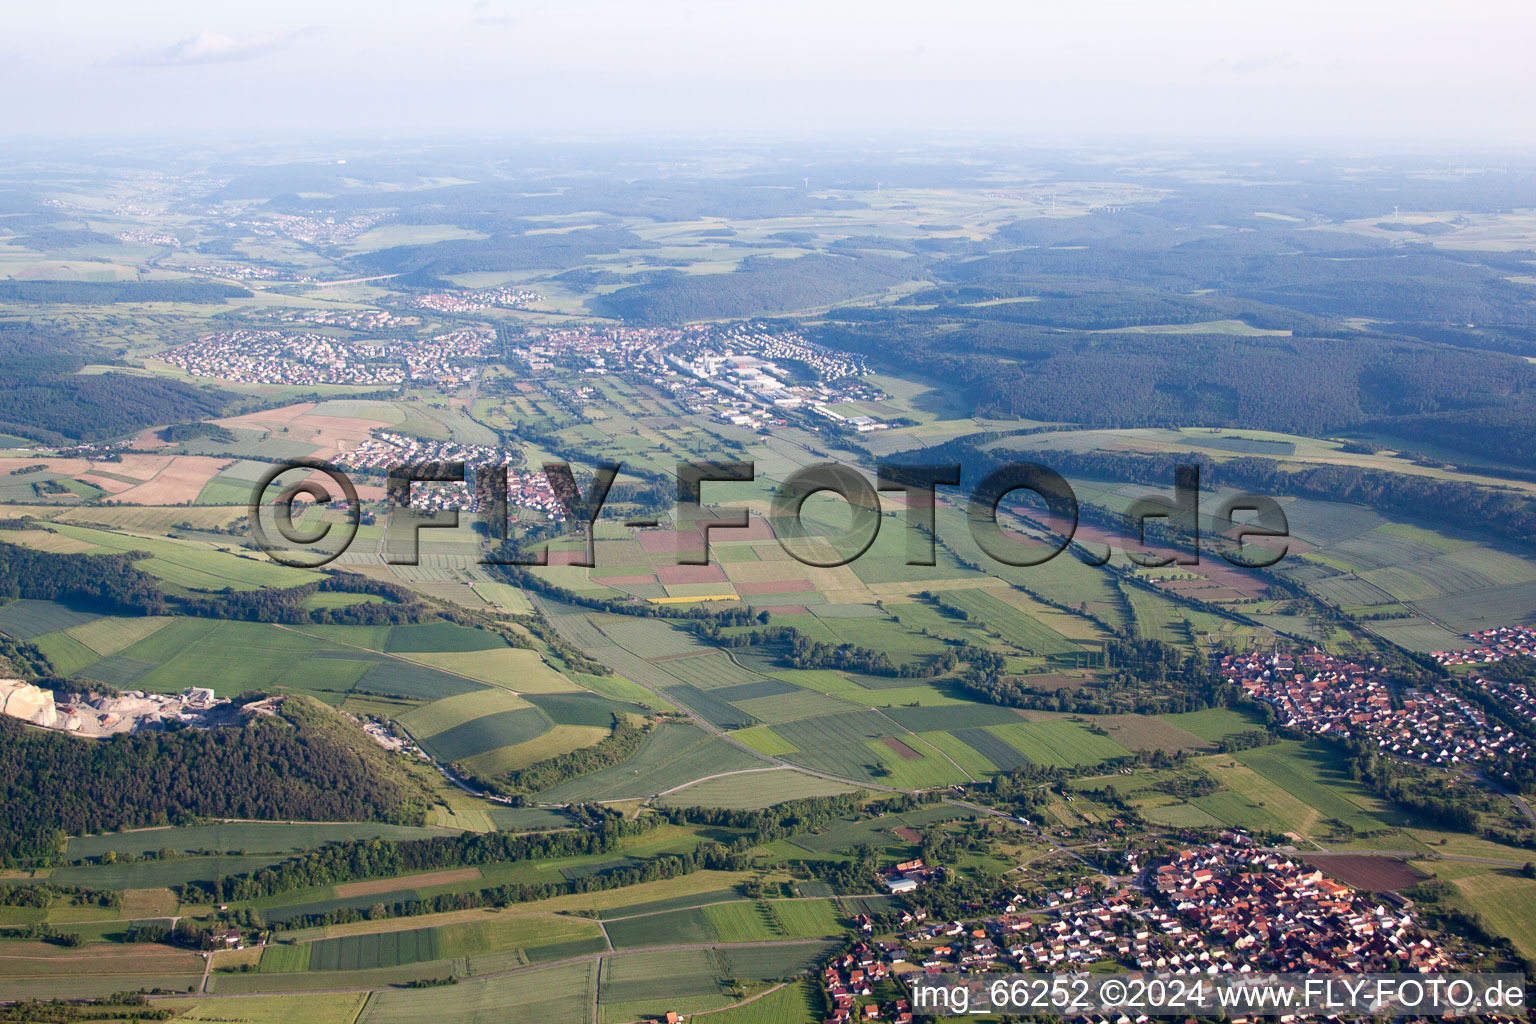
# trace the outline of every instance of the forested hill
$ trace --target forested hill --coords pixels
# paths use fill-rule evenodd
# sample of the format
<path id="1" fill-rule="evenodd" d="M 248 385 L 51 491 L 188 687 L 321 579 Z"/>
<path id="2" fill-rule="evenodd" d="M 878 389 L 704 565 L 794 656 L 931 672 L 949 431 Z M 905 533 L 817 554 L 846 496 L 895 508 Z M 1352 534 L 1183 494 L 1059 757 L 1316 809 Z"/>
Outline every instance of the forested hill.
<path id="1" fill-rule="evenodd" d="M 863 354 L 877 362 L 913 370 L 962 390 L 955 397 L 982 415 L 1073 423 L 1092 428 L 1130 428 L 1154 426 L 1232 426 L 1313 435 L 1356 429 L 1403 433 L 1474 453 L 1481 461 L 1491 449 L 1522 465 L 1536 465 L 1529 427 L 1536 418 L 1536 366 L 1511 355 L 1434 345 L 1402 337 L 1255 336 L 1238 333 L 1093 333 L 1022 324 L 973 321 L 960 330 L 934 325 L 922 313 L 885 310 L 837 310 L 812 336 L 831 347 Z"/>
<path id="2" fill-rule="evenodd" d="M 1156 488 L 1171 489 L 1176 465 L 1195 464 L 1201 467 L 1201 488 L 1228 488 L 1279 498 L 1301 497 L 1362 504 L 1388 516 L 1415 521 L 1432 515 L 1438 525 L 1495 537 L 1528 548 L 1536 536 L 1536 504 L 1524 492 L 1486 487 L 1459 481 L 1343 465 L 1322 465 L 1291 470 L 1272 458 L 1244 457 L 1218 462 L 1202 452 L 1146 454 L 1120 451 L 1071 452 L 1053 449 L 1016 456 L 1005 448 L 984 446 L 987 434 L 890 456 L 888 461 L 897 464 L 961 464 L 965 469 L 967 487 L 1007 461 L 1038 461 L 1073 481 L 1104 479 L 1148 484 Z"/>
<path id="3" fill-rule="evenodd" d="M 919 264 L 878 256 L 851 257 L 819 253 L 791 259 L 760 256 L 747 258 L 731 273 L 691 274 L 676 270 L 663 270 L 630 276 L 641 282 L 592 299 L 593 308 L 604 315 L 646 323 L 677 323 L 703 319 L 747 317 L 796 311 L 825 306 L 880 292 L 921 272 Z"/>
<path id="4" fill-rule="evenodd" d="M 424 802 L 410 777 L 359 729 L 332 710 L 306 696 L 285 697 L 280 716 L 255 715 L 247 724 L 206 730 L 184 728 L 90 741 L 0 718 L 0 865 L 47 864 L 59 854 L 64 836 L 175 823 L 195 818 L 244 818 L 270 820 L 370 820 L 418 825 L 424 818 Z"/>
<path id="5" fill-rule="evenodd" d="M 0 323 L 0 427 L 0 431 L 49 443 L 65 441 L 110 439 L 148 426 L 202 419 L 223 413 L 238 396 L 218 389 L 126 373 L 78 373 L 87 363 L 115 363 L 117 355 L 54 330 L 21 323 Z"/>

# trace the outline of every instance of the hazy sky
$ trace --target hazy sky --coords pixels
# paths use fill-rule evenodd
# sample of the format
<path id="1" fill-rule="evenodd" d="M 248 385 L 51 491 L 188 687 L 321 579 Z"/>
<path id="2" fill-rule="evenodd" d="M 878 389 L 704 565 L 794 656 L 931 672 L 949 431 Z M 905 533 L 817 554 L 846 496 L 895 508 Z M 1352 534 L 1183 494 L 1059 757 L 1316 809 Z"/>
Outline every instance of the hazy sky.
<path id="1" fill-rule="evenodd" d="M 61 0 L 47 4 L 9 3 L 0 19 L 1 134 L 215 135 L 257 139 L 342 134 L 786 134 L 917 135 L 985 133 L 1024 142 L 1045 137 L 1134 135 L 1250 139 L 1323 138 L 1525 146 L 1535 141 L 1536 5 L 1523 0 L 1353 2 L 1349 0 L 1061 0 L 1057 2 L 771 0 L 384 0 L 213 2 Z"/>

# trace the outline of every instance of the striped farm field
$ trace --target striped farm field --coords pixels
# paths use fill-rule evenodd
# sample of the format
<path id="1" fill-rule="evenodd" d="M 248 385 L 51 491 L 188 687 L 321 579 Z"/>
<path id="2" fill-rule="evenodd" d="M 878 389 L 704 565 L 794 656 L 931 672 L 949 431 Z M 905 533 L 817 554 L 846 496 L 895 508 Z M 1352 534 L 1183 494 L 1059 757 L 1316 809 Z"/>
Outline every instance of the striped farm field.
<path id="1" fill-rule="evenodd" d="M 930 731 L 917 734 L 925 743 L 941 752 L 974 778 L 980 780 L 996 772 L 1000 768 L 978 748 L 967 743 L 960 734 L 943 731 Z M 995 737 L 991 737 L 1008 750 L 1013 751 Z"/>
<path id="2" fill-rule="evenodd" d="M 660 711 L 675 711 L 677 707 L 664 698 L 625 678 L 616 675 L 596 676 L 584 673 L 575 673 L 575 677 L 582 687 L 600 695 L 619 701 L 637 703 Z"/>
<path id="3" fill-rule="evenodd" d="M 940 687 L 932 684 L 919 684 L 904 686 L 883 686 L 877 689 L 861 688 L 837 692 L 836 696 L 870 707 L 892 708 L 908 705 L 915 705 L 926 708 L 945 706 L 952 707 L 975 707 L 975 702 L 953 696 Z"/>
<path id="4" fill-rule="evenodd" d="M 541 801 L 551 803 L 576 801 L 628 799 L 651 796 L 708 776 L 737 770 L 767 767 L 762 759 L 690 724 L 667 723 L 653 730 L 642 740 L 639 750 L 625 762 L 563 783 L 539 794 Z"/>
<path id="5" fill-rule="evenodd" d="M 1518 869 L 1489 867 L 1477 872 L 1467 872 L 1452 881 L 1468 905 L 1497 933 L 1507 936 L 1526 957 L 1536 956 L 1536 882 L 1523 876 Z M 1432 866 L 1437 874 L 1443 873 L 1438 863 Z"/>
<path id="6" fill-rule="evenodd" d="M 385 659 L 373 663 L 357 683 L 356 689 L 414 699 L 432 701 L 481 689 L 484 684 L 414 663 L 392 659 Z"/>
<path id="7" fill-rule="evenodd" d="M 1002 771 L 1012 771 L 1026 766 L 1030 761 L 1018 749 L 993 732 L 985 728 L 972 728 L 955 731 L 952 735 L 957 742 L 981 757 L 989 764 Z"/>
<path id="8" fill-rule="evenodd" d="M 772 727 L 774 732 L 796 748 L 795 753 L 785 758 L 810 768 L 847 778 L 873 782 L 878 780 L 872 769 L 882 761 L 865 742 L 893 733 L 893 727 L 887 718 L 874 711 L 859 711 L 795 721 Z"/>
<path id="9" fill-rule="evenodd" d="M 78 612 L 56 602 L 21 599 L 0 605 L 0 630 L 18 639 L 29 640 L 48 634 L 62 631 L 93 621 L 100 617 L 91 613 Z"/>
<path id="10" fill-rule="evenodd" d="M 596 726 L 556 725 L 547 732 L 518 744 L 501 747 L 462 759 L 466 767 L 480 775 L 493 776 L 526 767 L 539 761 L 598 743 L 609 735 L 610 729 Z"/>
<path id="11" fill-rule="evenodd" d="M 419 739 L 432 737 L 451 728 L 486 716 L 530 707 L 529 703 L 515 694 L 499 688 L 485 688 L 444 698 L 425 705 L 399 716 L 398 720 Z"/>
<path id="12" fill-rule="evenodd" d="M 1082 725 L 1065 718 L 989 726 L 988 731 L 1004 739 L 1033 763 L 1066 767 L 1097 763 L 1112 758 L 1129 756 L 1129 751 L 1111 738 L 1095 734 Z"/>
<path id="13" fill-rule="evenodd" d="M 432 1021 L 436 1024 L 489 1024 L 510 1019 L 507 1007 L 517 1007 L 517 1020 L 589 1023 L 598 970 L 596 960 L 515 973 L 487 979 L 466 979 L 446 988 L 392 989 L 375 993 L 358 1024 L 418 1024 L 422 1021 Z"/>
<path id="14" fill-rule="evenodd" d="M 475 880 L 481 878 L 481 870 L 476 867 L 443 869 L 438 871 L 341 884 L 334 887 L 337 899 L 345 899 L 393 892 L 405 889 L 420 889 L 432 886 L 448 885 Z"/>
<path id="15" fill-rule="evenodd" d="M 831 900 L 774 900 L 767 903 L 770 911 L 777 921 L 779 929 L 784 935 L 794 938 L 808 938 L 840 935 L 847 929 L 848 923 L 840 916 L 835 902 Z"/>
<path id="16" fill-rule="evenodd" d="M 1261 721 L 1255 716 L 1236 709 L 1212 708 L 1199 711 L 1158 716 L 1163 721 L 1208 742 L 1215 743 L 1230 735 L 1260 727 Z"/>
<path id="17" fill-rule="evenodd" d="M 883 770 L 878 777 L 882 783 L 904 789 L 921 789 L 962 783 L 971 780 L 964 772 L 938 751 L 930 748 L 915 736 L 908 736 L 895 741 L 888 737 L 878 740 L 866 740 L 865 746 L 875 757 Z"/>
<path id="18" fill-rule="evenodd" d="M 515 614 L 527 615 L 532 613 L 533 609 L 527 598 L 519 588 L 506 583 L 476 581 L 474 585 L 475 592 L 490 605 Z"/>
<path id="19" fill-rule="evenodd" d="M 547 716 L 537 708 L 525 707 L 519 709 L 502 711 L 475 718 L 421 739 L 420 744 L 440 762 L 454 762 L 526 742 L 549 731 L 553 727 Z"/>
<path id="20" fill-rule="evenodd" d="M 1060 654 L 1071 654 L 1079 649 L 1076 645 L 1053 629 L 1016 608 L 981 590 L 952 590 L 944 594 L 944 602 L 963 608 L 972 616 L 970 621 L 979 623 L 1002 636 L 1003 640 L 1043 657 Z"/>
<path id="21" fill-rule="evenodd" d="M 1094 716 L 1090 720 L 1129 750 L 1202 751 L 1210 749 L 1210 744 L 1198 736 L 1159 716 L 1126 714 Z"/>
<path id="22" fill-rule="evenodd" d="M 721 992 L 722 966 L 711 950 L 689 950 L 638 952 L 609 958 L 604 965 L 600 1002 L 664 1001 L 677 996 L 715 995 Z"/>
<path id="23" fill-rule="evenodd" d="M 122 891 L 119 909 L 121 920 L 140 920 L 152 918 L 169 918 L 176 915 L 180 902 L 176 894 L 168 889 L 145 889 Z"/>
<path id="24" fill-rule="evenodd" d="M 927 731 L 942 730 L 949 731 L 1015 723 L 1020 721 L 1020 715 L 1014 710 L 993 705 L 972 703 L 934 707 L 890 707 L 883 713 L 902 727 L 915 731 Z"/>
<path id="25" fill-rule="evenodd" d="M 283 859 L 282 855 L 237 856 L 202 856 L 99 865 L 67 866 L 54 869 L 50 879 L 58 884 L 117 890 L 166 888 L 190 882 L 210 882 L 222 877 L 258 871 Z"/>
<path id="26" fill-rule="evenodd" d="M 1511 585 L 1536 579 L 1536 562 L 1506 552 L 1478 546 L 1470 546 L 1435 560 L 1435 564 L 1445 563 L 1470 570 L 1489 580 L 1493 585 Z"/>
<path id="27" fill-rule="evenodd" d="M 308 661 L 328 648 L 326 641 L 277 625 L 228 620 L 178 619 L 102 662 L 126 659 L 151 666 L 133 682 L 137 687 L 165 692 L 177 692 L 193 680 L 213 682 L 221 693 L 277 685 L 307 690 L 335 687 L 333 670 L 342 672 L 344 689 L 357 678 L 359 665 L 326 665 L 325 660 Z M 85 673 L 97 677 L 94 666 Z"/>
<path id="28" fill-rule="evenodd" d="M 68 859 L 95 859 L 107 852 L 140 855 L 166 849 L 180 853 L 208 850 L 223 852 L 244 851 L 250 854 L 287 853 L 310 849 L 327 843 L 370 838 L 410 839 L 449 834 L 447 830 L 375 823 L 325 823 L 227 822 L 217 824 L 143 829 L 71 838 L 67 848 Z"/>
<path id="29" fill-rule="evenodd" d="M 219 590 L 229 586 L 238 589 L 254 589 L 266 587 L 289 587 L 319 579 L 321 575 L 312 571 L 285 567 L 268 559 L 227 553 L 193 542 L 123 535 L 107 531 L 57 523 L 55 528 L 66 535 L 90 542 L 98 549 L 109 552 L 149 551 L 153 557 L 135 563 L 137 567 L 174 585 L 196 589 Z"/>
<path id="30" fill-rule="evenodd" d="M 437 928 L 439 955 L 445 958 L 469 956 L 595 939 L 601 941 L 602 931 L 597 922 L 588 919 L 563 915 L 545 914 L 500 915 L 488 919 L 449 924 Z"/>
<path id="31" fill-rule="evenodd" d="M 735 942 L 766 941 L 785 937 L 775 918 L 766 904 L 760 901 L 742 901 L 707 906 L 703 908 L 703 914 L 721 940 Z"/>
<path id="32" fill-rule="evenodd" d="M 1189 642 L 1188 630 L 1180 605 L 1167 598 L 1138 586 L 1122 585 L 1121 589 L 1133 610 L 1138 636 L 1175 644 Z"/>
<path id="33" fill-rule="evenodd" d="M 654 899 L 641 903 L 631 903 L 604 909 L 599 912 L 599 917 L 604 921 L 658 914 L 670 911 L 703 907 L 709 904 L 734 901 L 743 898 L 735 888 L 692 891 L 668 898 Z"/>
<path id="34" fill-rule="evenodd" d="M 368 934 L 321 940 L 314 943 L 310 953 L 308 971 L 347 971 L 397 966 L 439 959 L 437 930 L 432 929 L 415 930 Z"/>
<path id="35" fill-rule="evenodd" d="M 308 943 L 274 943 L 263 949 L 258 968 L 261 973 L 285 973 L 305 971 L 309 969 L 310 959 L 314 944 Z"/>
<path id="36" fill-rule="evenodd" d="M 581 691 L 569 693 L 531 693 L 527 695 L 527 700 L 546 714 L 553 723 L 563 725 L 594 726 L 606 728 L 612 726 L 613 714 L 645 714 L 644 706 L 612 699 L 592 692 Z"/>
<path id="37" fill-rule="evenodd" d="M 449 653 L 493 650 L 506 647 L 506 642 L 501 636 L 489 630 L 462 626 L 446 621 L 394 626 L 389 629 L 383 651 L 391 653 Z"/>
<path id="38" fill-rule="evenodd" d="M 290 1024 L 301 1019 L 306 1024 L 354 1024 L 370 994 L 364 992 L 349 993 L 313 993 L 302 995 L 251 996 L 239 999 L 240 1019 L 244 1024 Z M 228 1000 L 208 999 L 177 1015 L 174 1019 L 192 1024 L 228 1021 Z"/>
<path id="39" fill-rule="evenodd" d="M 812 1024 L 821 1018 L 820 997 L 811 981 L 806 980 L 785 985 L 747 1003 L 710 1014 L 707 1019 L 708 1024 Z"/>
<path id="40" fill-rule="evenodd" d="M 731 734 L 732 738 L 763 754 L 770 756 L 778 756 L 795 752 L 796 748 L 782 737 L 766 726 L 754 726 L 744 729 L 735 730 Z"/>
<path id="41" fill-rule="evenodd" d="M 730 729 L 756 724 L 756 720 L 747 712 L 715 695 L 714 691 L 701 690 L 689 685 L 668 686 L 663 692 L 674 702 L 685 706 L 719 728 Z"/>
<path id="42" fill-rule="evenodd" d="M 162 533 L 185 522 L 197 529 L 216 529 L 226 527 L 247 513 L 243 504 L 237 508 L 169 506 L 109 505 L 71 509 L 58 517 L 58 521 L 80 525 L 139 531 L 150 533 Z"/>
<path id="43" fill-rule="evenodd" d="M 579 691 L 581 687 L 548 665 L 536 651 L 503 647 L 489 650 L 462 652 L 412 653 L 401 655 L 412 661 L 471 678 L 517 693 L 550 693 Z"/>
<path id="44" fill-rule="evenodd" d="M 666 662 L 666 670 L 681 681 L 705 690 L 750 683 L 761 678 L 758 674 L 742 667 L 724 653 L 719 653 L 672 659 Z"/>
<path id="45" fill-rule="evenodd" d="M 99 660 L 100 656 L 95 652 L 72 638 L 68 632 L 56 632 L 33 638 L 33 642 L 53 666 L 54 671 L 63 676 L 74 676 L 87 666 Z"/>
<path id="46" fill-rule="evenodd" d="M 855 706 L 844 700 L 807 690 L 798 690 L 794 692 L 733 702 L 735 706 L 751 715 L 754 719 L 771 726 L 797 720 L 841 713 L 856 710 Z"/>
<path id="47" fill-rule="evenodd" d="M 670 943 L 679 944 L 704 943 L 718 941 L 719 936 L 707 916 L 705 907 L 683 907 L 647 915 L 610 920 L 605 923 L 604 928 L 616 949 L 642 948 L 656 944 L 656 935 L 667 935 Z"/>
<path id="48" fill-rule="evenodd" d="M 739 809 L 758 809 L 787 801 L 813 797 L 839 795 L 858 791 L 853 786 L 788 769 L 753 770 L 706 780 L 665 795 L 658 800 L 659 805 L 683 807 L 691 806 Z"/>
<path id="49" fill-rule="evenodd" d="M 172 617 L 162 616 L 124 617 L 110 616 L 72 628 L 67 632 L 72 638 L 103 657 L 116 653 L 149 636 L 173 622 Z"/>
<path id="50" fill-rule="evenodd" d="M 0 531 L 0 540 L 39 551 L 60 554 L 70 554 L 90 551 L 93 547 L 90 543 L 43 529 L 11 530 Z"/>
<path id="51" fill-rule="evenodd" d="M 694 653 L 704 654 L 710 650 L 691 635 L 660 620 L 647 618 L 614 618 L 596 623 L 599 629 L 614 643 L 643 658 L 655 658 Z"/>
<path id="52" fill-rule="evenodd" d="M 1314 812 L 1304 819 L 1309 827 L 1295 830 L 1310 834 L 1317 821 L 1327 819 L 1345 822 L 1358 833 L 1383 828 L 1384 822 L 1367 808 L 1372 802 L 1348 776 L 1339 752 L 1318 741 L 1301 742 L 1289 740 L 1270 745 L 1204 759 L 1216 766 L 1212 772 L 1225 784 L 1229 779 L 1221 777 L 1219 763 L 1235 761 L 1265 779 L 1264 791 L 1276 790 L 1304 803 Z M 1275 810 L 1271 804 L 1265 804 L 1265 810 Z M 1325 779 L 1336 779 L 1338 784 L 1331 784 Z"/>
<path id="53" fill-rule="evenodd" d="M 725 946 L 714 951 L 721 957 L 728 977 L 757 980 L 781 978 L 814 969 L 834 946 L 829 942 L 807 941 L 807 942 L 766 946 Z M 874 897 L 881 901 L 885 897 Z"/>

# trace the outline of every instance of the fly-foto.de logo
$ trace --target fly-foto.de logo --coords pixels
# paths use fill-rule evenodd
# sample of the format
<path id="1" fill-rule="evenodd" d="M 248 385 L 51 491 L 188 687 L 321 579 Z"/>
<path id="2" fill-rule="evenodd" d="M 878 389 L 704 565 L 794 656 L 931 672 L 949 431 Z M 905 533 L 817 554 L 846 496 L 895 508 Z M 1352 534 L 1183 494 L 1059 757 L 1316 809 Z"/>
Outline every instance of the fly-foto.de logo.
<path id="1" fill-rule="evenodd" d="M 1069 482 L 1045 464 L 1018 461 L 992 469 L 962 495 L 970 537 L 989 559 L 1014 567 L 1040 565 L 1069 550 L 1088 565 L 1103 565 L 1112 557 L 1115 539 L 1128 561 L 1143 567 L 1200 564 L 1203 536 L 1221 558 L 1239 568 L 1268 568 L 1288 552 L 1289 524 L 1281 505 L 1271 497 L 1243 493 L 1224 497 L 1211 508 L 1203 508 L 1198 465 L 1176 466 L 1171 497 L 1152 494 L 1134 499 L 1119 514 L 1105 514 L 1118 530 L 1111 536 L 1098 529 L 1080 537 L 1081 506 Z M 872 548 L 887 517 L 881 494 L 899 495 L 906 565 L 935 566 L 939 536 L 936 508 L 963 482 L 961 465 L 879 464 L 873 476 L 844 464 L 827 463 L 800 468 L 776 484 L 768 514 L 774 538 L 788 555 L 805 565 L 826 568 L 850 564 Z M 512 505 L 505 464 L 468 467 L 463 461 L 390 465 L 385 475 L 385 563 L 418 565 L 422 530 L 459 528 L 461 511 L 477 515 L 486 544 L 477 564 L 547 565 L 547 548 L 523 551 L 511 528 Z M 324 566 L 349 551 L 365 518 L 357 486 L 342 469 L 321 460 L 303 459 L 273 466 L 253 487 L 248 512 L 252 540 L 257 547 L 282 564 L 308 568 Z M 673 521 L 678 529 L 695 531 L 701 543 L 677 549 L 677 565 L 708 565 L 711 534 L 751 528 L 752 512 L 744 506 L 705 503 L 707 484 L 719 497 L 727 484 L 755 482 L 756 465 L 743 461 L 692 461 L 676 464 Z M 584 531 L 586 550 L 564 564 L 596 567 L 595 529 L 623 463 L 597 464 L 584 488 L 569 463 L 550 462 L 541 467 L 567 523 Z M 818 494 L 836 495 L 849 509 L 850 525 L 832 537 L 808 528 L 803 513 L 807 500 Z M 427 516 L 412 507 L 413 485 L 470 484 L 465 504 Z M 1148 522 L 1160 523 L 1162 541 L 1156 549 L 1148 545 Z M 1000 508 L 1017 516 L 1023 529 L 1009 529 L 999 518 Z M 302 499 L 334 514 L 296 514 Z M 654 518 L 623 520 L 632 527 L 657 527 Z"/>

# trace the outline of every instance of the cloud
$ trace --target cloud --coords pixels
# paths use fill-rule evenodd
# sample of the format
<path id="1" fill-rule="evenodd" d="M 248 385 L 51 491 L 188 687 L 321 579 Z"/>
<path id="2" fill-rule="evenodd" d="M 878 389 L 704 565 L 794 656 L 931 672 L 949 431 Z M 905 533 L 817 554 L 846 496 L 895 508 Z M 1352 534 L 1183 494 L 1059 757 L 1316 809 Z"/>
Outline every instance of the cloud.
<path id="1" fill-rule="evenodd" d="M 180 40 L 167 48 L 124 55 L 110 63 L 119 66 L 154 67 L 174 67 L 236 62 L 254 59 L 287 48 L 301 38 L 323 30 L 313 26 L 277 35 L 237 38 L 221 32 L 206 29 L 195 36 Z"/>

